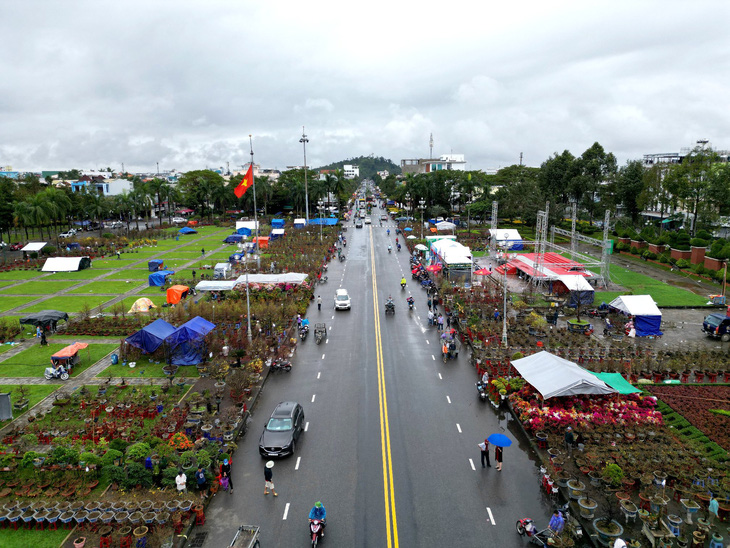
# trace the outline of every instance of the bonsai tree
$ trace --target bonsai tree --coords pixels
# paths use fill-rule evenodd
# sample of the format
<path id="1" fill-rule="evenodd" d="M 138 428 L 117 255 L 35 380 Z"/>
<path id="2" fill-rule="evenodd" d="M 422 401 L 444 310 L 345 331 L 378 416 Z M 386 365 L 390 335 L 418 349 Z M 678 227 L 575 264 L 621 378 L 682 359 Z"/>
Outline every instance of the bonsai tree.
<path id="1" fill-rule="evenodd" d="M 624 478 L 624 473 L 622 469 L 619 465 L 613 463 L 608 465 L 602 470 L 602 475 L 606 483 L 614 487 L 620 486 L 622 481 Z"/>

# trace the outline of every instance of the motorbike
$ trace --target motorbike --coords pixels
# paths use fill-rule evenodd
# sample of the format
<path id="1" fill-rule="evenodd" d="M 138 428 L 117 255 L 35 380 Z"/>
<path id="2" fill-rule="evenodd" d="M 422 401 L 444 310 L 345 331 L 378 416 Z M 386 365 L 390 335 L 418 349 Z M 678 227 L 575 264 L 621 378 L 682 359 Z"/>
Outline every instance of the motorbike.
<path id="1" fill-rule="evenodd" d="M 300 326 L 299 331 L 299 337 L 303 342 L 306 338 L 308 334 L 309 330 L 309 326 L 304 324 Z"/>
<path id="2" fill-rule="evenodd" d="M 44 376 L 47 380 L 56 379 L 60 379 L 64 381 L 68 380 L 70 376 L 68 372 L 65 367 L 61 366 L 56 368 L 52 367 L 45 368 Z"/>
<path id="3" fill-rule="evenodd" d="M 345 256 L 344 254 L 340 254 L 339 257 L 340 262 L 345 261 Z"/>
<path id="4" fill-rule="evenodd" d="M 343 246 L 346 247 L 347 243 L 347 241 L 344 237 L 343 239 Z"/>
<path id="5" fill-rule="evenodd" d="M 400 252 L 401 250 L 401 245 L 399 244 L 397 244 L 397 251 Z"/>
<path id="6" fill-rule="evenodd" d="M 392 250 L 391 246 L 388 246 L 388 253 L 390 254 Z"/>
<path id="7" fill-rule="evenodd" d="M 401 289 L 404 290 L 405 290 L 406 286 L 406 283 L 405 282 L 401 282 Z"/>
<path id="8" fill-rule="evenodd" d="M 313 519 L 315 520 L 310 520 L 310 524 L 309 524 L 312 547 L 318 546 L 319 541 L 323 535 L 323 524 L 321 520 Z"/>
<path id="9" fill-rule="evenodd" d="M 481 401 L 486 401 L 488 396 L 486 388 L 486 385 L 480 381 L 476 383 L 475 383 L 477 388 L 479 397 Z"/>
<path id="10" fill-rule="evenodd" d="M 395 314 L 395 306 L 393 302 L 392 301 L 388 301 L 385 305 L 385 314 Z"/>
<path id="11" fill-rule="evenodd" d="M 291 362 L 282 358 L 273 360 L 270 364 L 271 371 L 279 371 L 290 372 L 292 368 Z"/>
<path id="12" fill-rule="evenodd" d="M 407 299 L 409 310 L 410 311 L 412 311 L 414 307 L 414 301 L 412 297 L 408 299 Z"/>
<path id="13" fill-rule="evenodd" d="M 319 280 L 319 284 L 323 284 L 327 283 L 328 279 L 329 278 L 325 275 L 326 276 L 321 276 L 321 278 Z"/>

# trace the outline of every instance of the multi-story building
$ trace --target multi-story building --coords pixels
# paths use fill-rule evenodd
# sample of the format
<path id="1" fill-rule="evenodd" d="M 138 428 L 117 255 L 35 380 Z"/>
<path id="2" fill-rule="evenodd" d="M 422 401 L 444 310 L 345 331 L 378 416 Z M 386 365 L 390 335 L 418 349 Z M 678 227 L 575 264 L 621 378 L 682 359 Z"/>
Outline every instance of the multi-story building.
<path id="1" fill-rule="evenodd" d="M 437 159 L 405 159 L 401 160 L 401 169 L 403 174 L 414 173 L 429 173 L 444 170 L 451 170 L 466 171 L 466 166 L 465 155 L 461 154 L 446 154 Z"/>
<path id="2" fill-rule="evenodd" d="M 360 176 L 359 170 L 359 166 L 349 165 L 344 165 L 343 170 L 345 178 L 350 179 L 359 178 Z"/>

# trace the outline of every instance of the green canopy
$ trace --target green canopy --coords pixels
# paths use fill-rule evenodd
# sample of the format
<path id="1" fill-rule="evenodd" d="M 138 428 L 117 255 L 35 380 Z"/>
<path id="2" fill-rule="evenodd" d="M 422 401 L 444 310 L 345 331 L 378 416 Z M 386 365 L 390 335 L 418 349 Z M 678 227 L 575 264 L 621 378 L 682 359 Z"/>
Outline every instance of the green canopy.
<path id="1" fill-rule="evenodd" d="M 623 378 L 622 374 L 616 373 L 592 373 L 605 383 L 623 395 L 642 392 L 636 388 Z"/>

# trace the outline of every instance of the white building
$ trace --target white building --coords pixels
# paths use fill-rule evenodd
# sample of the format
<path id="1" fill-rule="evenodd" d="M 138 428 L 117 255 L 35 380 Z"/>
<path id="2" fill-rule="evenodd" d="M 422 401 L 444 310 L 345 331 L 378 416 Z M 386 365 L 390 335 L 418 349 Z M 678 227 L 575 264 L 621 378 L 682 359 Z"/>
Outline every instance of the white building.
<path id="1" fill-rule="evenodd" d="M 359 166 L 348 165 L 344 165 L 343 170 L 345 178 L 350 179 L 359 178 L 360 176 L 359 170 Z"/>
<path id="2" fill-rule="evenodd" d="M 446 154 L 437 159 L 405 159 L 401 160 L 401 168 L 404 175 L 408 173 L 429 173 L 437 171 L 448 170 L 466 171 L 466 166 L 465 155 L 461 154 Z"/>

